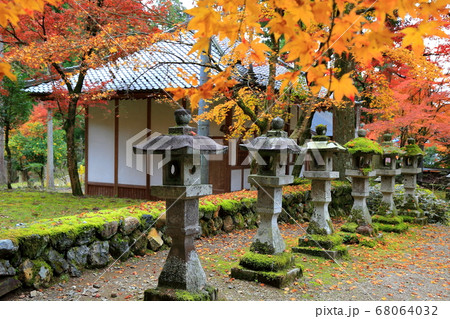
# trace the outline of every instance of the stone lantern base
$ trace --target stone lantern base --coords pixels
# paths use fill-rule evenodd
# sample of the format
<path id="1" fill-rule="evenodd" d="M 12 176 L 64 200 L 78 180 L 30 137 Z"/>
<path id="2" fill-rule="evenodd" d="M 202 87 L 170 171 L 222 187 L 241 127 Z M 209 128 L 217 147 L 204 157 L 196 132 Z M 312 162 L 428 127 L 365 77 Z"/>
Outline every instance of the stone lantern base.
<path id="1" fill-rule="evenodd" d="M 284 253 L 276 255 L 267 255 L 250 252 L 248 252 L 240 260 L 239 266 L 231 269 L 231 277 L 237 279 L 255 282 L 255 281 L 269 285 L 278 288 L 284 288 L 302 276 L 302 268 L 298 265 L 295 264 L 295 259 L 293 255 L 288 253 Z"/>
<path id="2" fill-rule="evenodd" d="M 214 301 L 218 300 L 218 289 L 208 286 L 206 286 L 203 290 L 194 293 L 189 291 L 180 289 L 164 288 L 160 287 L 153 289 L 149 289 L 144 292 L 144 301 Z"/>
<path id="3" fill-rule="evenodd" d="M 336 234 L 330 235 L 312 235 L 310 234 L 299 238 L 299 242 L 298 247 L 293 247 L 292 250 L 295 253 L 300 253 L 314 256 L 318 256 L 327 259 L 333 259 L 331 260 L 340 259 L 348 255 L 347 247 L 343 246 L 343 238 Z"/>

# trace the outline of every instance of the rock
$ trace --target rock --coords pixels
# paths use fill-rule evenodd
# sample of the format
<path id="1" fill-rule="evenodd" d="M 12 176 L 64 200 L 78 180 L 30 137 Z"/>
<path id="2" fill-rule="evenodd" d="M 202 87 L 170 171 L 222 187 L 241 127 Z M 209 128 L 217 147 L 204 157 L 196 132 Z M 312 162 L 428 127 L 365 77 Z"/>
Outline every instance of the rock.
<path id="1" fill-rule="evenodd" d="M 140 223 L 138 219 L 134 217 L 126 217 L 124 220 L 122 227 L 121 225 L 121 230 L 124 235 L 129 235 L 139 227 Z"/>
<path id="2" fill-rule="evenodd" d="M 87 258 L 89 253 L 89 249 L 87 246 L 83 245 L 84 246 L 75 247 L 71 248 L 67 253 L 67 259 L 68 263 L 75 266 L 76 268 L 81 267 L 85 267 L 87 264 Z"/>
<path id="3" fill-rule="evenodd" d="M 0 297 L 20 287 L 21 287 L 22 283 L 17 279 L 12 277 L 3 277 L 5 278 L 0 278 Z"/>
<path id="4" fill-rule="evenodd" d="M 147 239 L 145 235 L 139 230 L 135 230 L 130 236 L 130 241 L 129 243 L 131 248 L 131 252 L 135 255 L 141 256 L 145 255 L 147 248 Z"/>
<path id="5" fill-rule="evenodd" d="M 111 298 L 116 298 L 117 296 L 117 294 L 115 293 L 111 293 L 110 297 L 111 295 Z"/>
<path id="6" fill-rule="evenodd" d="M 12 276 L 16 275 L 16 271 L 10 264 L 8 260 L 0 260 L 0 276 Z"/>
<path id="7" fill-rule="evenodd" d="M 374 231 L 374 229 L 369 225 L 361 225 L 356 229 L 356 233 L 367 236 L 369 236 L 373 235 Z"/>
<path id="8" fill-rule="evenodd" d="M 1 240 L 0 241 L 0 259 L 8 259 L 14 255 L 15 255 L 19 248 L 18 245 L 15 245 L 12 240 L 8 239 L 3 239 Z"/>
<path id="9" fill-rule="evenodd" d="M 98 268 L 104 267 L 108 264 L 109 258 L 109 243 L 106 241 L 98 241 L 93 243 L 90 247 L 88 258 L 88 265 L 89 267 Z"/>
<path id="10" fill-rule="evenodd" d="M 161 237 L 166 245 L 170 247 L 172 244 L 172 238 L 168 235 L 164 233 L 163 234 L 162 232 Z"/>
<path id="11" fill-rule="evenodd" d="M 93 287 L 97 289 L 101 288 L 101 286 L 97 284 L 93 284 Z"/>
<path id="12" fill-rule="evenodd" d="M 95 232 L 96 232 L 94 227 L 87 227 L 87 228 L 83 230 L 79 233 L 75 242 L 76 245 L 79 246 L 83 245 L 87 245 L 91 243 L 95 240 Z"/>
<path id="13" fill-rule="evenodd" d="M 146 231 L 152 227 L 153 227 L 154 224 L 156 220 L 152 215 L 147 214 L 143 214 L 142 216 L 141 214 L 141 223 L 144 231 Z"/>
<path id="14" fill-rule="evenodd" d="M 117 233 L 109 242 L 109 252 L 113 258 L 117 259 L 119 258 L 123 261 L 129 258 L 131 251 L 130 252 L 129 241 L 129 237 L 125 236 L 121 235 L 123 234 Z"/>
<path id="15" fill-rule="evenodd" d="M 55 250 L 54 249 L 50 249 L 44 254 L 44 258 L 47 262 L 52 268 L 55 272 L 55 273 L 59 275 L 65 272 L 69 269 L 69 265 L 62 255 Z"/>
<path id="16" fill-rule="evenodd" d="M 41 256 L 48 244 L 49 240 L 48 236 L 43 236 L 35 234 L 29 236 L 21 238 L 20 249 L 21 253 L 25 258 L 36 259 Z"/>
<path id="17" fill-rule="evenodd" d="M 34 298 L 38 296 L 38 291 L 37 290 L 33 290 L 34 291 L 31 291 L 29 296 L 31 297 L 29 298 Z"/>
<path id="18" fill-rule="evenodd" d="M 156 229 L 160 229 L 166 225 L 166 213 L 162 213 L 157 219 L 155 225 L 156 225 Z"/>
<path id="19" fill-rule="evenodd" d="M 82 273 L 75 265 L 70 264 L 69 267 L 68 272 L 71 277 L 79 277 L 83 274 Z"/>
<path id="20" fill-rule="evenodd" d="M 151 228 L 148 235 L 147 234 L 148 248 L 151 249 L 153 251 L 157 251 L 164 243 L 164 242 L 156 228 Z"/>
<path id="21" fill-rule="evenodd" d="M 228 233 L 233 231 L 234 230 L 234 226 L 233 219 L 230 215 L 228 215 L 224 217 L 223 222 L 223 230 Z"/>
<path id="22" fill-rule="evenodd" d="M 61 233 L 57 233 L 50 236 L 50 242 L 51 246 L 60 252 L 63 253 L 65 252 L 73 246 L 75 239 L 76 235 L 71 232 L 59 232 Z"/>
<path id="23" fill-rule="evenodd" d="M 53 273 L 52 272 L 52 268 L 45 262 L 41 260 L 34 260 L 26 259 L 19 267 L 19 277 L 24 284 L 30 287 L 35 287 L 33 288 L 38 289 L 41 287 L 48 287 L 52 278 Z"/>
<path id="24" fill-rule="evenodd" d="M 233 218 L 236 229 L 244 229 L 245 227 L 245 221 L 243 215 L 239 213 L 237 213 L 237 214 L 233 216 Z"/>
<path id="25" fill-rule="evenodd" d="M 99 232 L 99 236 L 104 240 L 109 239 L 114 236 L 117 232 L 118 231 L 119 223 L 118 221 L 112 221 L 104 224 L 102 228 Z"/>

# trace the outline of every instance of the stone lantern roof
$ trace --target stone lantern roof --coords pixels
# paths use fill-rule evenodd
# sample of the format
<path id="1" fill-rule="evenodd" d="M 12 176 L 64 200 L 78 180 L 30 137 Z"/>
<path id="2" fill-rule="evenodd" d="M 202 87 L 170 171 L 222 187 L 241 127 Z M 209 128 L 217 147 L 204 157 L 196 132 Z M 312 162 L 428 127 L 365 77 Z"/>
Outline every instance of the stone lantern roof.
<path id="1" fill-rule="evenodd" d="M 326 126 L 324 125 L 320 125 L 316 126 L 316 133 L 318 134 L 312 137 L 312 141 L 310 141 L 305 144 L 308 151 L 309 150 L 329 151 L 332 152 L 341 152 L 346 151 L 346 148 L 334 141 L 331 141 L 329 137 L 325 135 L 326 131 Z"/>
<path id="2" fill-rule="evenodd" d="M 296 154 L 300 153 L 301 149 L 294 140 L 287 137 L 287 132 L 283 131 L 284 125 L 284 120 L 279 117 L 277 117 L 272 120 L 271 125 L 271 129 L 267 133 L 256 138 L 243 144 L 239 144 L 241 148 L 252 152 L 257 151 L 261 153 L 287 153 Z"/>
<path id="3" fill-rule="evenodd" d="M 402 148 L 405 153 L 405 156 L 411 157 L 416 156 L 421 156 L 425 155 L 425 154 L 416 143 L 414 138 L 408 138 L 407 141 L 408 144 L 406 145 Z"/>
<path id="4" fill-rule="evenodd" d="M 392 134 L 387 133 L 383 135 L 382 150 L 383 148 L 383 155 L 394 156 L 398 156 L 396 155 L 402 156 L 405 152 L 400 148 L 395 146 L 392 141 Z"/>
<path id="5" fill-rule="evenodd" d="M 362 127 L 358 132 L 358 137 L 348 142 L 344 145 L 347 149 L 350 154 L 362 153 L 369 154 L 378 154 L 382 155 L 383 151 L 382 147 L 376 142 L 369 139 L 365 137 L 367 133 Z"/>
<path id="6" fill-rule="evenodd" d="M 169 135 L 150 136 L 150 138 L 134 146 L 133 148 L 135 152 L 142 152 L 152 154 L 163 154 L 169 151 L 173 154 L 209 154 L 207 153 L 215 154 L 227 152 L 228 147 L 217 143 L 209 137 L 196 135 L 197 129 L 188 125 L 191 119 L 191 115 L 188 109 L 177 109 L 175 112 L 175 119 L 177 126 L 169 128 Z"/>

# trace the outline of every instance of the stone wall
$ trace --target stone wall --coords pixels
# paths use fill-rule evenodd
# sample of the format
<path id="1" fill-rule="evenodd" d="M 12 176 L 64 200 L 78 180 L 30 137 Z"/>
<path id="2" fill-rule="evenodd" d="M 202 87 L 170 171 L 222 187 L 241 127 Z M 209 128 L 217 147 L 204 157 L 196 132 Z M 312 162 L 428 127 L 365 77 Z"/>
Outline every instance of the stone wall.
<path id="1" fill-rule="evenodd" d="M 44 235 L 30 234 L 11 239 L 0 239 L 0 296 L 23 285 L 29 287 L 39 288 L 49 286 L 54 278 L 61 276 L 81 276 L 83 269 L 96 268 L 103 268 L 116 259 L 125 260 L 132 256 L 145 254 L 148 250 L 155 251 L 168 248 L 171 244 L 171 238 L 165 234 L 165 213 L 157 219 L 151 214 L 143 214 L 136 217 L 131 216 L 94 225 L 79 226 L 75 228 L 66 227 L 64 231 L 50 232 Z M 223 200 L 218 204 L 206 204 L 200 206 L 200 218 L 199 222 L 202 230 L 202 236 L 213 236 L 221 232 L 231 232 L 236 229 L 256 228 L 259 217 L 254 208 L 255 198 L 246 198 L 241 200 Z M 300 191 L 283 195 L 283 212 L 279 218 L 279 222 L 308 222 L 312 211 L 309 191 Z M 339 214 L 351 208 L 351 186 L 342 186 L 332 189 L 333 201 L 330 206 L 330 213 Z"/>

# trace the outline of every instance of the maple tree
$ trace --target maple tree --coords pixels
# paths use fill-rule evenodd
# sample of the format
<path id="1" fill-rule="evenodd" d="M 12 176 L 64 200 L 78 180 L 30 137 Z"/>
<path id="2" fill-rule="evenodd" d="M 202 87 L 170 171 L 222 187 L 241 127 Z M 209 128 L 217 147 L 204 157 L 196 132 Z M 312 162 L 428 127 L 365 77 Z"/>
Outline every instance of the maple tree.
<path id="1" fill-rule="evenodd" d="M 53 79 L 54 88 L 51 98 L 55 101 L 56 109 L 62 116 L 67 144 L 67 162 L 73 195 L 83 195 L 77 167 L 75 140 L 75 130 L 77 114 L 84 114 L 84 108 L 88 105 L 94 105 L 111 97 L 113 93 L 105 90 L 106 83 L 87 83 L 86 78 L 88 70 L 116 61 L 120 57 L 130 54 L 154 41 L 161 33 L 155 25 L 166 13 L 168 7 L 162 6 L 155 8 L 147 1 L 124 0 L 119 2 L 111 0 L 88 1 L 67 0 L 58 6 L 45 5 L 43 12 L 22 19 L 15 24 L 10 23 L 2 28 L 3 42 L 8 49 L 5 56 L 11 60 L 19 61 L 24 70 L 32 71 L 34 77 Z"/>
<path id="2" fill-rule="evenodd" d="M 404 35 L 399 47 L 408 48 L 416 55 L 422 54 L 424 47 L 423 38 L 431 36 L 447 37 L 441 28 L 446 22 L 448 10 L 446 1 L 360 0 L 324 0 L 310 1 L 270 0 L 265 1 L 249 0 L 199 0 L 196 7 L 187 11 L 192 17 L 188 28 L 195 31 L 196 42 L 191 52 L 208 52 L 209 40 L 214 37 L 221 41 L 228 41 L 232 46 L 217 64 L 231 66 L 221 69 L 211 65 L 210 79 L 201 86 L 185 90 L 172 89 L 176 99 L 188 96 L 194 109 L 200 99 L 210 99 L 221 94 L 227 101 L 210 108 L 210 115 L 203 115 L 209 120 L 223 121 L 223 112 L 232 109 L 240 124 L 246 123 L 244 130 L 241 125 L 235 127 L 237 134 L 250 136 L 264 132 L 271 117 L 281 114 L 288 118 L 290 112 L 282 109 L 283 99 L 300 81 L 300 86 L 307 87 L 307 93 L 314 105 L 319 99 L 333 97 L 337 106 L 345 106 L 359 94 L 354 82 L 356 64 L 364 69 L 375 61 L 383 60 L 383 49 L 395 46 L 399 30 L 390 26 L 390 21 L 418 21 L 400 30 Z M 251 87 L 253 96 L 262 96 L 257 102 L 238 85 L 236 81 L 240 76 L 235 70 L 237 65 L 253 68 L 266 65 L 269 69 L 267 82 L 262 92 Z M 284 64 L 289 70 L 281 74 L 276 73 L 276 63 Z M 308 120 L 312 114 L 310 109 L 304 118 Z M 276 80 L 281 84 L 277 88 Z M 244 103 L 246 98 L 251 103 Z"/>
<path id="3" fill-rule="evenodd" d="M 20 17 L 23 17 L 25 15 L 32 15 L 34 11 L 42 11 L 46 3 L 55 4 L 61 0 L 8 0 L 6 1 L 0 1 L 0 25 L 4 27 L 8 25 L 12 25 L 16 26 L 18 24 Z M 2 57 L 0 60 L 0 79 L 5 75 L 12 79 L 16 79 L 15 75 L 11 71 L 11 67 L 8 63 L 4 62 Z"/>

